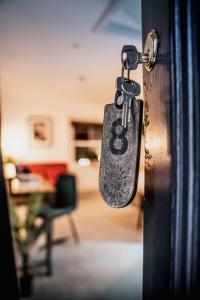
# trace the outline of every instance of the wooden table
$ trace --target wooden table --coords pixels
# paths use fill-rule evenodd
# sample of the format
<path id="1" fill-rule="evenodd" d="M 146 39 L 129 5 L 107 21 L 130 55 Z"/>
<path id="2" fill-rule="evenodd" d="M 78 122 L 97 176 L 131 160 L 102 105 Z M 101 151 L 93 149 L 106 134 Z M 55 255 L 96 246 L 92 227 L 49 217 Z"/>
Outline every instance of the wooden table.
<path id="1" fill-rule="evenodd" d="M 24 179 L 25 180 L 20 180 L 20 177 L 15 179 L 11 182 L 11 191 L 12 195 L 25 195 L 39 193 L 54 193 L 55 191 L 55 187 L 52 185 L 40 175 L 32 174 L 27 174 L 26 178 L 25 176 Z"/>
<path id="2" fill-rule="evenodd" d="M 11 195 L 14 200 L 17 204 L 25 204 L 30 198 L 31 195 L 38 194 L 42 194 L 44 195 L 44 199 L 48 199 L 48 195 L 51 195 L 55 193 L 56 189 L 56 188 L 41 176 L 36 174 L 26 174 L 18 178 L 13 179 L 10 186 L 11 191 Z"/>
<path id="3" fill-rule="evenodd" d="M 27 207 L 33 197 L 30 197 L 35 195 L 36 202 L 37 200 L 37 194 L 43 195 L 42 200 L 44 202 L 53 202 L 54 197 L 50 197 L 55 194 L 55 187 L 42 177 L 38 175 L 34 174 L 25 174 L 17 178 L 13 179 L 10 185 L 11 193 L 11 200 L 13 200 L 14 206 L 18 209 Z M 44 261 L 40 262 L 35 262 L 34 266 L 29 265 L 29 255 L 30 255 L 29 251 L 22 253 L 22 280 L 24 277 L 26 281 L 29 274 L 37 274 L 31 271 L 33 267 L 39 268 L 46 266 L 47 270 L 46 274 L 51 274 L 51 268 L 52 270 L 51 261 L 51 249 L 52 247 L 51 224 L 48 220 L 44 220 L 40 227 L 44 230 L 40 232 L 46 234 L 46 241 L 47 241 L 45 246 L 46 250 L 46 257 Z M 22 211 L 22 212 L 24 216 L 24 212 Z M 25 212 L 26 215 L 26 209 Z"/>

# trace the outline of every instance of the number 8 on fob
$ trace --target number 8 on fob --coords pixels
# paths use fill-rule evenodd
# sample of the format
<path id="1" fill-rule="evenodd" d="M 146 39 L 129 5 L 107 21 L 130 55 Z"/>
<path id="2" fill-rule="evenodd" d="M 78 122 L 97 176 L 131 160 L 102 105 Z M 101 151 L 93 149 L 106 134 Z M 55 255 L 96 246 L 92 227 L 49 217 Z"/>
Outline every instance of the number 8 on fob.
<path id="1" fill-rule="evenodd" d="M 109 206 L 117 208 L 127 206 L 133 199 L 137 190 L 138 172 L 139 168 L 140 148 L 141 139 L 142 119 L 143 101 L 134 99 L 139 93 L 138 84 L 130 79 L 126 79 L 118 76 L 116 84 L 117 90 L 116 97 L 123 97 L 125 100 L 119 99 L 115 99 L 115 103 L 105 105 L 102 143 L 99 178 L 99 186 L 102 197 Z M 123 121 L 125 108 L 128 113 L 128 118 L 125 123 Z M 121 105 L 117 105 L 119 101 Z"/>

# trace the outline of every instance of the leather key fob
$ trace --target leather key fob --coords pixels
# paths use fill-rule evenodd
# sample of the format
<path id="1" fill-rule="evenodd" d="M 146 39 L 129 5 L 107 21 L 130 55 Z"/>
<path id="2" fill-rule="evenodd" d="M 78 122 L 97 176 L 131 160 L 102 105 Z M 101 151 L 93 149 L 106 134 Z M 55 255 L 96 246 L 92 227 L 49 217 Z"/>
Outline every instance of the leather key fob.
<path id="1" fill-rule="evenodd" d="M 102 143 L 99 178 L 99 186 L 102 197 L 109 206 L 116 208 L 124 207 L 132 201 L 136 193 L 137 189 L 138 173 L 139 169 L 140 149 L 141 140 L 142 120 L 143 102 L 140 100 L 133 99 L 130 111 L 130 119 L 127 128 L 122 127 L 122 114 L 123 110 L 116 107 L 114 103 L 105 105 Z"/>

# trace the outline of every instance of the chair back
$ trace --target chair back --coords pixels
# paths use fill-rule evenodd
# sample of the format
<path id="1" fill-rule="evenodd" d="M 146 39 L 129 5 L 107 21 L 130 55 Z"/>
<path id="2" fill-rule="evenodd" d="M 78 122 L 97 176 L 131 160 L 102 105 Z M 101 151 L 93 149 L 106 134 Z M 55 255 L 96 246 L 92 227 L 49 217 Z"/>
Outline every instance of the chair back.
<path id="1" fill-rule="evenodd" d="M 54 205 L 54 207 L 65 208 L 69 208 L 74 209 L 76 206 L 77 199 L 76 184 L 76 177 L 73 175 L 63 174 L 59 176 L 56 185 L 56 197 Z"/>

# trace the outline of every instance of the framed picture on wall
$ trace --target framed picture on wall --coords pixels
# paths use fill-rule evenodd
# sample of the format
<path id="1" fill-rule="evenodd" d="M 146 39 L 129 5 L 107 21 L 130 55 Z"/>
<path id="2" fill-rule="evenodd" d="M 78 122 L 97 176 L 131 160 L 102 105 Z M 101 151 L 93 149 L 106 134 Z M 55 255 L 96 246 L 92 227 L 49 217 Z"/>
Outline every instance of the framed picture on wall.
<path id="1" fill-rule="evenodd" d="M 30 116 L 28 119 L 29 138 L 29 142 L 31 146 L 40 147 L 38 148 L 46 147 L 50 147 L 53 143 L 53 122 L 51 117 L 47 116 Z"/>

